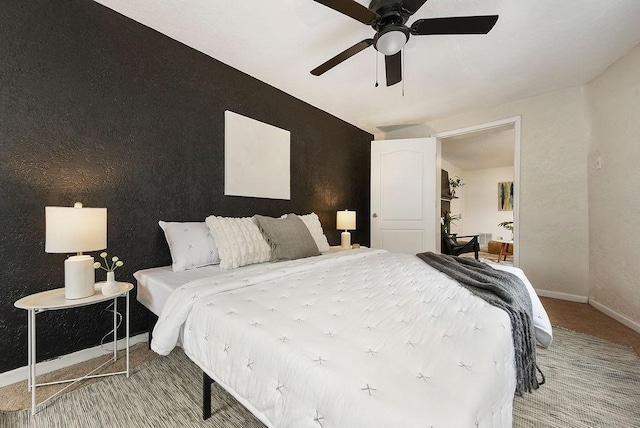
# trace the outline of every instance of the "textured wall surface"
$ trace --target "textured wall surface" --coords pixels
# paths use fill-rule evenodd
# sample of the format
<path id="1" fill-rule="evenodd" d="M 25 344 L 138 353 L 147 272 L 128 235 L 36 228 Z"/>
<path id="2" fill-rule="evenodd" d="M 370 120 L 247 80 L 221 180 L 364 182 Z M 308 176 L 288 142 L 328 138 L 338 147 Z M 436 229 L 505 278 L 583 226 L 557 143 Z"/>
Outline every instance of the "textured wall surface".
<path id="1" fill-rule="evenodd" d="M 108 207 L 108 252 L 125 260 L 125 266 L 117 272 L 117 279 L 134 282 L 132 275 L 137 269 L 170 264 L 170 255 L 157 221 L 202 221 L 207 215 L 248 216 L 257 213 L 274 216 L 289 212 L 318 212 L 331 244 L 339 244 L 339 232 L 335 230 L 335 210 L 347 208 L 358 211 L 358 229 L 352 233 L 354 242 L 369 243 L 369 192 L 371 135 L 269 86 L 93 2 L 85 0 L 56 1 L 32 0 L 25 2 L 3 2 L 0 23 L 0 251 L 0 373 L 26 364 L 26 312 L 13 308 L 13 302 L 28 294 L 62 286 L 64 255 L 44 253 L 44 207 L 48 205 L 70 206 L 77 200 L 90 207 Z M 291 131 L 291 201 L 224 197 L 224 113 L 227 109 L 269 124 Z M 109 315 L 96 306 L 38 315 L 38 355 L 41 360 L 97 345 L 108 329 Z M 146 331 L 146 310 L 132 299 L 132 334 Z"/>
<path id="2" fill-rule="evenodd" d="M 589 293 L 589 238 L 586 158 L 589 144 L 589 125 L 584 88 L 578 87 L 519 101 L 515 103 L 475 111 L 413 127 L 388 133 L 386 138 L 407 138 L 432 134 L 521 115 L 520 215 L 519 230 L 520 266 L 528 276 L 535 288 L 576 297 L 586 298 Z M 383 137 L 376 134 L 376 139 Z"/>
<path id="3" fill-rule="evenodd" d="M 589 187 L 590 275 L 590 298 L 628 319 L 635 323 L 636 331 L 640 326 L 640 249 L 636 243 L 640 234 L 640 169 L 637 164 L 640 159 L 640 121 L 638 115 L 640 107 L 640 44 L 627 55 L 615 63 L 600 76 L 587 85 L 587 89 L 592 125 L 592 143 L 588 165 Z M 599 155 L 602 160 L 602 169 L 595 170 L 595 159 Z"/>

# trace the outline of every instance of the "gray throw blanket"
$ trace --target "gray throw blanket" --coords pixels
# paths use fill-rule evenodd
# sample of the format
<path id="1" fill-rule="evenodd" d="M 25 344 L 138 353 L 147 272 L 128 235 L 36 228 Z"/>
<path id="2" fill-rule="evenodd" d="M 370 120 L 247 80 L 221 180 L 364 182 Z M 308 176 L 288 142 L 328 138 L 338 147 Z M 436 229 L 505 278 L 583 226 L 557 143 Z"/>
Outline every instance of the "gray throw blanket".
<path id="1" fill-rule="evenodd" d="M 507 312 L 511 321 L 517 375 L 516 394 L 521 395 L 525 391 L 530 392 L 544 383 L 544 376 L 536 365 L 535 342 L 535 335 L 532 318 L 532 308 L 530 296 L 523 282 L 517 276 L 507 272 L 494 269 L 488 265 L 470 258 L 456 257 L 425 252 L 416 255 L 431 266 L 459 282 L 463 287 L 492 305 L 502 309 Z M 543 379 L 539 382 L 536 375 L 538 369 Z"/>

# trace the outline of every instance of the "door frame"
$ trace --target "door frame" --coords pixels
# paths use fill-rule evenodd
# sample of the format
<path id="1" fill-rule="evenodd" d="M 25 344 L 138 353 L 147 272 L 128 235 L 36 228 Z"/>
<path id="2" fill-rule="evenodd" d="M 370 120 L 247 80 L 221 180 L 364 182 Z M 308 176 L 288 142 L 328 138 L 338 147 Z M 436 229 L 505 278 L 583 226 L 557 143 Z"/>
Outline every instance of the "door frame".
<path id="1" fill-rule="evenodd" d="M 513 233 L 514 241 L 514 246 L 513 265 L 517 267 L 520 265 L 520 245 L 518 245 L 520 238 L 520 224 L 519 220 L 520 216 L 520 157 L 521 135 L 521 115 L 507 118 L 494 121 L 441 132 L 430 135 L 438 139 L 438 149 L 437 156 L 439 164 L 441 159 L 441 152 L 440 147 L 441 143 L 441 139 L 490 129 L 510 125 L 514 126 L 515 141 L 514 154 L 514 227 Z M 440 207 L 440 199 L 437 203 L 439 213 Z"/>

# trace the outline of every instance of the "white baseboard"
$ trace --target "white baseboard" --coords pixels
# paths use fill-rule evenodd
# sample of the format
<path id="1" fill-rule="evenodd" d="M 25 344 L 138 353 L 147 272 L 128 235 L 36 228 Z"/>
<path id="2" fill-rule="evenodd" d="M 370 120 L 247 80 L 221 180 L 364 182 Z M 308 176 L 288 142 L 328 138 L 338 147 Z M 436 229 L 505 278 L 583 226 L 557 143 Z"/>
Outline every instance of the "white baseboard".
<path id="1" fill-rule="evenodd" d="M 37 375 L 43 374 L 63 368 L 101 356 L 112 352 L 112 341 L 104 345 L 86 349 L 38 363 L 37 368 Z M 5 386 L 28 379 L 28 367 L 24 366 L 19 368 L 2 373 L 0 373 L 0 387 Z M 143 333 L 129 338 L 130 346 L 140 343 L 148 341 L 148 333 Z M 125 345 L 125 338 L 118 340 L 118 350 L 124 349 Z"/>
<path id="2" fill-rule="evenodd" d="M 588 303 L 590 299 L 586 296 L 576 295 L 545 290 L 535 289 L 538 296 L 553 298 L 568 301 L 582 303 Z"/>
<path id="3" fill-rule="evenodd" d="M 589 304 L 598 310 L 609 316 L 624 325 L 630 328 L 640 334 L 640 323 L 634 321 L 618 313 L 604 305 L 592 299 L 589 299 Z"/>

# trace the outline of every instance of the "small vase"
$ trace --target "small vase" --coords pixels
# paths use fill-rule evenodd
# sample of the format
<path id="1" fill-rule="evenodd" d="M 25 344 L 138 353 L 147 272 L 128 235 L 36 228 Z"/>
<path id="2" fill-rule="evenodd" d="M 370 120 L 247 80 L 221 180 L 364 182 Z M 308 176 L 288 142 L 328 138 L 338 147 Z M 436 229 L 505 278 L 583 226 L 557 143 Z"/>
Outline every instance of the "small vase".
<path id="1" fill-rule="evenodd" d="M 102 294 L 106 296 L 111 295 L 117 293 L 119 289 L 119 285 L 118 284 L 115 280 L 114 272 L 112 271 L 108 271 L 107 274 L 107 279 L 105 283 L 103 283 L 102 288 Z"/>

